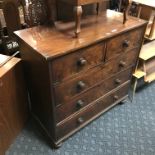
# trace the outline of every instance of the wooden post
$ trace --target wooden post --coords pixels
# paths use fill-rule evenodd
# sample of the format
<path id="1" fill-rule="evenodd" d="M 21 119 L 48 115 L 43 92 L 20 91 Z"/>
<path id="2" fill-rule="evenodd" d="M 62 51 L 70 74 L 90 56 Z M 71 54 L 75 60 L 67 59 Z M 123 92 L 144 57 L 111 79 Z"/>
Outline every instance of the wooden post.
<path id="1" fill-rule="evenodd" d="M 81 22 L 82 10 L 82 6 L 76 6 L 74 7 L 75 15 L 76 24 L 75 28 L 76 26 L 75 31 L 75 37 L 79 37 L 78 36 L 81 31 Z"/>
<path id="2" fill-rule="evenodd" d="M 18 5 L 17 0 L 5 0 L 3 3 L 3 11 L 6 23 L 7 29 L 8 27 L 8 32 L 10 36 L 13 36 L 13 32 L 17 30 L 21 29 L 20 17 L 19 16 Z"/>

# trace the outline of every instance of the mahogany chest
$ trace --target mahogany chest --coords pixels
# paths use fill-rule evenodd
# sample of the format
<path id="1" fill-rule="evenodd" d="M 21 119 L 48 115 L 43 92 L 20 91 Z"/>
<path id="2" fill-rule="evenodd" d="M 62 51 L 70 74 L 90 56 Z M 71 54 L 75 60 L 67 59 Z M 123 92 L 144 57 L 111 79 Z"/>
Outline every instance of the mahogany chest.
<path id="1" fill-rule="evenodd" d="M 122 24 L 122 15 L 123 14 L 108 10 L 106 12 L 98 16 L 86 17 L 82 19 L 81 24 L 83 30 L 78 38 L 74 38 L 74 22 L 68 23 L 57 22 L 55 28 L 48 26 L 40 26 L 15 32 L 18 37 L 20 45 L 21 56 L 25 64 L 25 73 L 27 77 L 28 84 L 31 102 L 31 109 L 32 113 L 38 122 L 39 122 L 46 133 L 57 147 L 64 140 L 112 107 L 125 99 L 128 95 L 132 74 L 135 68 L 137 60 L 143 40 L 143 38 L 147 23 L 143 20 L 139 20 L 133 17 L 129 17 L 125 25 Z"/>

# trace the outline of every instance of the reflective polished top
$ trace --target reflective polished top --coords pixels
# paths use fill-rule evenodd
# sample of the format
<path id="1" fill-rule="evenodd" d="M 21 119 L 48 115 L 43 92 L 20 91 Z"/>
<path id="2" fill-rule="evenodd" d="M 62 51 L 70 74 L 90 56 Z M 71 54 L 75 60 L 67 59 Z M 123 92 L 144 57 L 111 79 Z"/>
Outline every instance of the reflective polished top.
<path id="1" fill-rule="evenodd" d="M 142 26 L 147 23 L 143 20 L 132 17 L 128 17 L 127 23 L 123 24 L 123 18 L 122 13 L 120 13 L 113 11 L 107 10 L 106 12 L 98 16 L 96 16 L 96 15 L 83 18 L 81 23 L 82 27 L 82 32 L 79 36 L 78 38 L 74 38 L 74 22 L 66 22 L 68 23 L 57 22 L 54 27 L 47 25 L 49 26 L 39 26 L 23 30 L 17 31 L 15 33 L 18 37 L 37 52 L 42 55 L 47 59 L 51 59 L 71 52 L 94 43 L 107 39 L 111 37 L 127 31 L 136 27 Z"/>

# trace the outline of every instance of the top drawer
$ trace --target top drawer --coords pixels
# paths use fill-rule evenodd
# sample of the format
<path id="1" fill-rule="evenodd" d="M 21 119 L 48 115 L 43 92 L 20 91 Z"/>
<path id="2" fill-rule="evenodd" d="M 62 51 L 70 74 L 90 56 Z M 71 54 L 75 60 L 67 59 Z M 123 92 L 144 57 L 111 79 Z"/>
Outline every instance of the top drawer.
<path id="1" fill-rule="evenodd" d="M 56 59 L 52 62 L 53 80 L 55 82 L 59 82 L 63 80 L 67 79 L 72 76 L 81 72 L 82 71 L 89 69 L 103 62 L 104 61 L 105 53 L 105 47 L 104 43 L 99 43 L 92 46 L 90 46 L 86 48 L 84 48 L 75 52 L 62 57 Z"/>
<path id="2" fill-rule="evenodd" d="M 139 47 L 141 42 L 143 38 L 143 30 L 142 28 L 140 29 L 133 30 L 131 31 L 118 36 L 111 39 L 107 42 L 107 47 L 106 60 L 108 60 L 112 58 L 113 57 L 117 56 L 122 53 L 126 51 L 130 50 L 136 47 Z"/>

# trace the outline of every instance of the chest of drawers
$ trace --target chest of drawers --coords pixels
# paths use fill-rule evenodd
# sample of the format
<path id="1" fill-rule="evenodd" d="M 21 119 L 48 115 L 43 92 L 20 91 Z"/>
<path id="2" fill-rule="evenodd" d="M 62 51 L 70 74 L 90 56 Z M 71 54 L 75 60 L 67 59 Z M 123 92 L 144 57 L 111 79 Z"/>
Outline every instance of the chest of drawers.
<path id="1" fill-rule="evenodd" d="M 122 24 L 122 15 L 118 13 L 109 10 L 103 14 L 97 17 L 88 17 L 82 21 L 83 31 L 78 38 L 73 38 L 74 23 L 57 23 L 55 28 L 51 28 L 48 26 L 41 26 L 15 32 L 19 39 L 21 51 L 21 56 L 25 64 L 25 73 L 27 77 L 28 84 L 31 102 L 31 112 L 41 125 L 47 134 L 54 143 L 56 147 L 64 140 L 77 131 L 109 109 L 127 97 L 130 84 L 131 77 L 136 65 L 137 60 L 142 43 L 147 22 L 130 17 L 125 25 Z"/>

